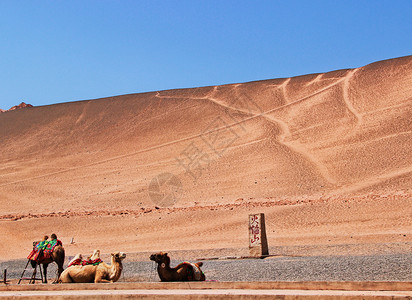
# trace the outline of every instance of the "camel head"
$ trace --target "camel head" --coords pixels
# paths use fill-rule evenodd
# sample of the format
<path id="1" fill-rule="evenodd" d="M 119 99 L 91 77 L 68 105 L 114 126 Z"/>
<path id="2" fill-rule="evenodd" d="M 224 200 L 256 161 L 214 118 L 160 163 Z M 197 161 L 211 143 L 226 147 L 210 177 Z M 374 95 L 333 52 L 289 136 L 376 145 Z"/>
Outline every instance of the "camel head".
<path id="1" fill-rule="evenodd" d="M 126 254 L 122 252 L 115 252 L 117 253 L 113 253 L 111 254 L 112 258 L 113 260 L 114 258 L 114 261 L 121 263 L 122 260 L 126 258 Z"/>
<path id="2" fill-rule="evenodd" d="M 155 261 L 157 263 L 163 263 L 170 260 L 167 253 L 161 252 L 153 254 L 150 256 L 150 260 Z"/>

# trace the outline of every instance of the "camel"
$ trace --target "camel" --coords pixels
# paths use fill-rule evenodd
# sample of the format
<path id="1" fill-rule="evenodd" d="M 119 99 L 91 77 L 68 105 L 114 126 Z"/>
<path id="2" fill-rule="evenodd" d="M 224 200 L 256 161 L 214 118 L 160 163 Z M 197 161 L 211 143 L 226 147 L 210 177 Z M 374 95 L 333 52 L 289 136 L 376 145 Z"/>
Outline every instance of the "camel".
<path id="1" fill-rule="evenodd" d="M 61 243 L 62 242 L 56 246 L 55 246 L 52 253 L 50 258 L 48 258 L 44 259 L 39 262 L 35 260 L 30 260 L 31 265 L 34 269 L 38 263 L 43 265 L 44 282 L 47 283 L 47 269 L 49 264 L 53 262 L 57 263 L 58 269 L 57 275 L 53 283 L 57 283 L 59 277 L 63 271 L 63 267 L 65 258 L 65 251 Z M 57 239 L 57 235 L 53 234 L 51 236 L 52 239 Z M 48 238 L 46 235 L 43 239 L 43 240 L 47 240 Z M 33 248 L 37 243 L 39 242 L 33 242 Z"/>
<path id="2" fill-rule="evenodd" d="M 151 255 L 150 260 L 154 261 L 158 264 L 157 269 L 160 279 L 165 282 L 168 281 L 205 281 L 205 276 L 200 267 L 204 264 L 201 262 L 193 263 L 185 262 L 180 264 L 173 268 L 170 267 L 170 258 L 167 253 L 160 252 Z"/>
<path id="3" fill-rule="evenodd" d="M 86 266 L 75 265 L 68 268 L 61 274 L 59 279 L 59 283 L 99 283 L 116 282 L 120 278 L 123 267 L 122 265 L 122 261 L 126 256 L 124 252 L 111 253 L 111 265 L 107 265 L 107 264 L 103 262 L 97 265 L 84 265 Z"/>

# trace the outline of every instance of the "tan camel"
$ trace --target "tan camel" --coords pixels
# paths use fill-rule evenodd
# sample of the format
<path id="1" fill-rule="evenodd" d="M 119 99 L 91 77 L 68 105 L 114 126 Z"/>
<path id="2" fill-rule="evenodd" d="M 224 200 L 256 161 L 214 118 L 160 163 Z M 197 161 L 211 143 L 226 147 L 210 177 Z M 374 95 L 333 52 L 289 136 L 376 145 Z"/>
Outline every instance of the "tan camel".
<path id="1" fill-rule="evenodd" d="M 65 251 L 60 241 L 59 240 L 60 243 L 56 246 L 54 248 L 50 258 L 44 259 L 42 259 L 40 263 L 34 260 L 30 260 L 30 262 L 33 268 L 35 268 L 37 264 L 42 264 L 43 266 L 43 271 L 45 283 L 47 283 L 47 269 L 49 264 L 53 262 L 57 264 L 58 268 L 57 275 L 53 283 L 57 283 L 58 279 L 63 271 L 63 267 L 65 258 Z M 57 239 L 57 235 L 53 234 L 51 236 L 52 239 Z M 43 240 L 47 240 L 48 238 L 46 235 L 43 239 Z M 33 242 L 33 248 L 37 243 L 39 242 Z"/>
<path id="2" fill-rule="evenodd" d="M 173 268 L 170 267 L 170 258 L 166 253 L 161 252 L 150 255 L 150 260 L 154 261 L 158 264 L 157 269 L 161 281 L 205 281 L 205 276 L 203 272 L 202 272 L 200 268 L 203 264 L 202 262 L 192 263 L 185 262 L 180 264 Z"/>
<path id="3" fill-rule="evenodd" d="M 126 256 L 126 254 L 121 252 L 111 253 L 111 265 L 108 265 L 104 262 L 97 265 L 87 265 L 83 266 L 75 265 L 68 268 L 60 275 L 59 282 L 62 283 L 87 283 L 116 282 L 120 278 L 123 267 L 122 265 L 122 261 Z"/>

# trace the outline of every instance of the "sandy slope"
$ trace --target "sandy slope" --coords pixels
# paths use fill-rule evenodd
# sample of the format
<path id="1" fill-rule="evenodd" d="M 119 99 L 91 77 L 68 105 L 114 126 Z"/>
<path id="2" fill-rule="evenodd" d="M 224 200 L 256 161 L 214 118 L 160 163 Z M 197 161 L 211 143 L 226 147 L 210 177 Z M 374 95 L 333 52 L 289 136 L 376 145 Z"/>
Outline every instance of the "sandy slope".
<path id="1" fill-rule="evenodd" d="M 183 249 L 247 247 L 246 219 L 249 212 L 267 212 L 270 245 L 350 244 L 399 243 L 410 242 L 412 233 L 411 183 L 412 179 L 412 57 L 404 57 L 371 64 L 357 69 L 230 85 L 127 95 L 109 98 L 52 105 L 2 113 L 0 117 L 0 231 L 3 241 L 0 247 L 0 258 L 25 257 L 32 240 L 55 231 L 66 244 L 74 236 L 77 243 L 67 246 L 69 256 L 79 251 L 86 252 L 98 246 L 104 253 L 117 249 L 127 251 L 147 251 L 165 249 Z M 168 186 L 160 191 L 177 196 L 174 208 L 157 209 L 149 193 L 149 185 L 153 178 L 164 172 L 173 174 L 181 181 L 181 187 Z M 10 247 L 21 250 L 10 253 Z"/>

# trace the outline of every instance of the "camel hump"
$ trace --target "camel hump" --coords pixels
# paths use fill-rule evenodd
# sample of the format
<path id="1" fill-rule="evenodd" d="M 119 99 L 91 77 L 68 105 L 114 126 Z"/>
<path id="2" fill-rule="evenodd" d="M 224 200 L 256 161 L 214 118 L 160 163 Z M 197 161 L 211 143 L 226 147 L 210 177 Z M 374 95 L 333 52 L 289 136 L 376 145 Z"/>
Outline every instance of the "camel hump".
<path id="1" fill-rule="evenodd" d="M 203 262 L 198 262 L 195 264 L 199 267 L 203 266 Z"/>

